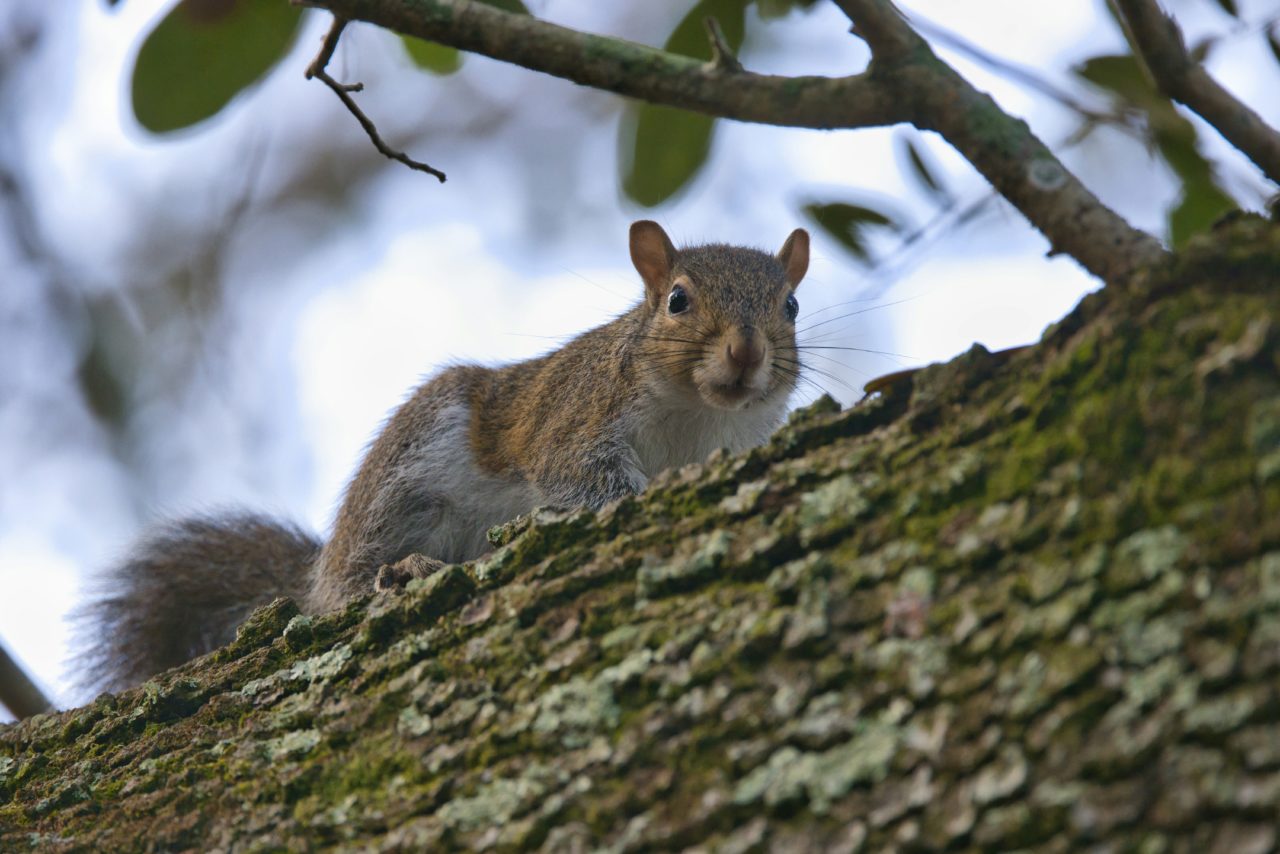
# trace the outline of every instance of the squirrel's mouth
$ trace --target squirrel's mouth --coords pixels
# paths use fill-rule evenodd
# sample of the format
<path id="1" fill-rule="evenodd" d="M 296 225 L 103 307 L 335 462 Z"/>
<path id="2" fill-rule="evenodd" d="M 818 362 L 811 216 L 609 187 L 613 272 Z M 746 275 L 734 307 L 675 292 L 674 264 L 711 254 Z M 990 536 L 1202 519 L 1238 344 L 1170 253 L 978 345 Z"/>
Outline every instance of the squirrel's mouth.
<path id="1" fill-rule="evenodd" d="M 757 400 L 761 397 L 761 390 L 741 379 L 726 383 L 720 383 L 710 382 L 702 384 L 700 389 L 703 399 L 708 403 L 719 408 L 734 410 L 740 409 Z"/>

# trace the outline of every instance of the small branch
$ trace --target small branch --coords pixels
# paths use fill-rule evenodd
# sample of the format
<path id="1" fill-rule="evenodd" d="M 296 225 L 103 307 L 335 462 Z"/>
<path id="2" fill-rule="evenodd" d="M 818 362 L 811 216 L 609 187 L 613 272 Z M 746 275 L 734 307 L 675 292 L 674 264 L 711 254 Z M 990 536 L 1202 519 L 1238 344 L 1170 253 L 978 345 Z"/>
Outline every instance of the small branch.
<path id="1" fill-rule="evenodd" d="M 1117 5 L 1132 35 L 1134 45 L 1161 91 L 1198 114 L 1234 146 L 1247 155 L 1271 181 L 1280 183 L 1280 134 L 1251 109 L 1237 99 L 1208 74 L 1203 67 L 1189 57 L 1182 34 L 1175 21 L 1163 12 L 1154 0 L 1117 0 Z"/>
<path id="2" fill-rule="evenodd" d="M 446 174 L 425 163 L 412 159 L 404 153 L 393 149 L 384 142 L 372 121 L 367 117 L 351 97 L 351 93 L 363 91 L 363 83 L 346 84 L 338 82 L 327 73 L 326 69 L 348 20 L 341 16 L 335 15 L 332 26 L 326 35 L 320 51 L 306 71 L 306 79 L 318 79 L 332 90 L 361 125 L 378 151 L 389 159 L 395 160 L 416 171 L 420 171 L 434 176 L 443 184 L 446 180 Z"/>
<path id="3" fill-rule="evenodd" d="M 0 704 L 6 707 L 18 720 L 52 710 L 53 706 L 1 644 L 0 646 Z"/>
<path id="4" fill-rule="evenodd" d="M 708 15 L 704 21 L 712 51 L 711 67 L 720 72 L 736 73 L 745 70 L 728 44 L 717 18 Z"/>

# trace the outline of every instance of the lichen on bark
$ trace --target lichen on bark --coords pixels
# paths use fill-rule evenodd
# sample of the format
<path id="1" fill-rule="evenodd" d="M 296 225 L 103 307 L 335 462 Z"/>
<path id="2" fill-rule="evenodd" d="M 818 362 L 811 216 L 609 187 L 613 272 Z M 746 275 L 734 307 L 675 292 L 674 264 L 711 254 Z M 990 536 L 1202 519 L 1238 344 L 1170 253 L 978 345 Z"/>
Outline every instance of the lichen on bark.
<path id="1" fill-rule="evenodd" d="M 333 614 L 304 617 L 285 599 L 255 613 L 234 644 L 132 691 L 0 729 L 0 850 L 448 849 L 768 850 L 1004 849 L 1273 850 L 1280 785 L 1280 230 L 1245 216 L 1200 239 L 1170 263 L 1140 273 L 1132 287 L 1093 294 L 1031 349 L 1001 358 L 977 348 L 843 412 L 826 400 L 794 416 L 766 447 L 663 475 L 644 493 L 597 514 L 541 512 L 495 533 L 491 555 Z"/>

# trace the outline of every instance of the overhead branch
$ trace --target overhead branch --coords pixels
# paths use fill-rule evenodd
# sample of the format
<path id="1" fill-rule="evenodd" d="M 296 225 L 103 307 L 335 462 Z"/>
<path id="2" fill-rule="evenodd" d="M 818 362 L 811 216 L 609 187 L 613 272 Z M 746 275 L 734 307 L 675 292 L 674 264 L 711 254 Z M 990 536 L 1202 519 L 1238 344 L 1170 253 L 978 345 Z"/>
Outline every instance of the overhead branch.
<path id="1" fill-rule="evenodd" d="M 511 14 L 484 3 L 461 0 L 306 0 L 306 5 L 327 9 L 336 15 L 499 60 L 598 89 L 651 102 L 749 122 L 820 129 L 885 126 L 905 121 L 899 104 L 864 74 L 837 78 L 818 76 L 789 77 L 730 71 L 713 64 L 617 38 L 585 33 L 524 15 Z"/>
<path id="2" fill-rule="evenodd" d="M 1025 122 L 1005 113 L 988 94 L 981 92 L 935 55 L 926 41 L 911 27 L 889 0 L 835 0 L 872 48 L 872 71 L 878 84 L 895 93 L 908 112 L 907 120 L 919 128 L 936 131 L 969 160 L 972 165 L 1050 241 L 1052 253 L 1068 253 L 1086 268 L 1106 282 L 1123 281 L 1136 266 L 1161 258 L 1165 254 L 1156 238 L 1131 226 L 1090 192 L 1031 131 Z"/>
<path id="3" fill-rule="evenodd" d="M 1019 120 L 1004 114 L 990 97 L 979 92 L 939 59 L 888 0 L 836 0 L 872 48 L 873 62 L 865 73 L 836 78 L 814 76 L 788 77 L 757 74 L 699 61 L 621 39 L 585 33 L 469 0 L 295 0 L 356 20 L 626 96 L 721 117 L 775 125 L 826 129 L 883 126 L 905 122 L 940 133 L 1049 239 L 1053 252 L 1068 253 L 1105 282 L 1123 281 L 1136 267 L 1164 256 L 1157 239 L 1132 227 L 1089 192 Z"/>
<path id="4" fill-rule="evenodd" d="M 1202 65 L 1189 56 L 1182 34 L 1175 21 L 1163 12 L 1154 0 L 1116 0 L 1138 51 L 1160 90 L 1197 113 L 1234 146 L 1244 153 L 1274 182 L 1280 183 L 1280 133 L 1270 126 L 1253 110 L 1236 98 L 1209 75 Z"/>

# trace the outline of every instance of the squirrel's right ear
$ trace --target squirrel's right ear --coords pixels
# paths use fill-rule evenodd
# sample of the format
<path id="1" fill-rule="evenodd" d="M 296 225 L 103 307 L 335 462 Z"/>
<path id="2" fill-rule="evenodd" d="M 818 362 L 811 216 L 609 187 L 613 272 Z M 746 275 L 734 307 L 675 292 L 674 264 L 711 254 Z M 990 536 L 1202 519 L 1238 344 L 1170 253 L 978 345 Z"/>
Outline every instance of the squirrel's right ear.
<path id="1" fill-rule="evenodd" d="M 805 275 L 809 262 L 809 236 L 806 230 L 797 227 L 789 236 L 777 254 L 777 258 L 784 270 L 785 279 L 790 287 L 795 288 Z"/>
<path id="2" fill-rule="evenodd" d="M 646 293 L 652 303 L 659 305 L 670 282 L 670 275 L 674 263 L 676 251 L 664 230 L 654 221 L 642 220 L 632 224 L 630 228 L 630 252 L 633 263 L 645 283 Z"/>

